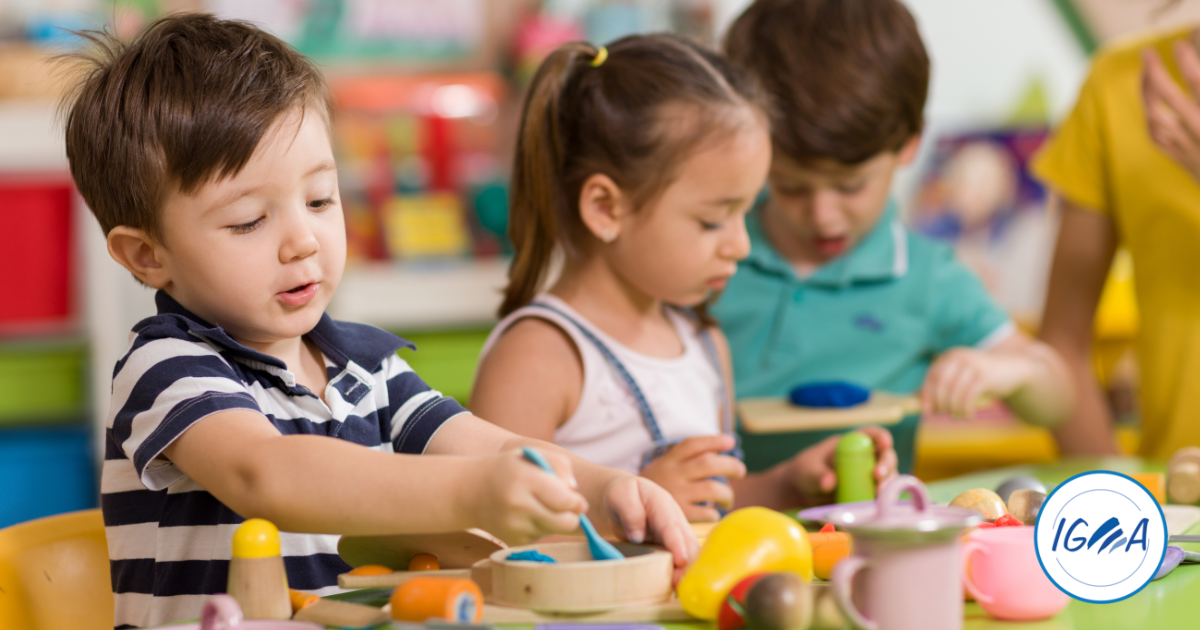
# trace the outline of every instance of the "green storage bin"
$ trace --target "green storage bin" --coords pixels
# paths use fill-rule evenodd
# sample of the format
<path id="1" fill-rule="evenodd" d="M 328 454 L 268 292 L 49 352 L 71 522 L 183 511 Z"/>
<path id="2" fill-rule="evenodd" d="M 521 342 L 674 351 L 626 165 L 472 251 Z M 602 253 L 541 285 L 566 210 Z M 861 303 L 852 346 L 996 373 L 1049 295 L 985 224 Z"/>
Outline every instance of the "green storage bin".
<path id="1" fill-rule="evenodd" d="M 445 395 L 452 397 L 465 406 L 468 402 L 480 353 L 491 328 L 448 331 L 396 333 L 416 344 L 418 351 L 403 349 L 398 353 L 425 382 Z"/>
<path id="2" fill-rule="evenodd" d="M 27 343 L 0 343 L 0 426 L 76 422 L 87 413 L 87 352 L 82 344 L 51 343 L 47 344 Z"/>

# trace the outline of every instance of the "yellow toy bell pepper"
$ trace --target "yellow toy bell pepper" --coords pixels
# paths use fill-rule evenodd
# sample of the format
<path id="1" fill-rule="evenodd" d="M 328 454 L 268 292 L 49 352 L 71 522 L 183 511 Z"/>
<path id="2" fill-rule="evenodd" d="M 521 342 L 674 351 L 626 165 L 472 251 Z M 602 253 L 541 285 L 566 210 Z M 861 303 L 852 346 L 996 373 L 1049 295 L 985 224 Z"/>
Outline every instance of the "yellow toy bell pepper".
<path id="1" fill-rule="evenodd" d="M 678 585 L 677 594 L 685 610 L 691 615 L 700 619 L 713 620 L 717 617 L 722 600 L 739 581 L 753 573 L 766 572 L 794 572 L 807 582 L 811 581 L 813 573 L 812 549 L 804 529 L 794 520 L 778 512 L 760 507 L 751 507 L 734 511 L 721 520 L 712 530 L 695 560 Z"/>

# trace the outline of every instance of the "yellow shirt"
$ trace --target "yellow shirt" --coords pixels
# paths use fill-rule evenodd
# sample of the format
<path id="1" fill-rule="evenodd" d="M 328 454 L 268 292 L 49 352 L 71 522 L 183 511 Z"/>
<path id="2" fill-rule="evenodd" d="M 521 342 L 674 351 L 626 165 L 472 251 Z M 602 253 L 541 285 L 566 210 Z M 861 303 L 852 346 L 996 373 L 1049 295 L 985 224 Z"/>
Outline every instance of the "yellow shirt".
<path id="1" fill-rule="evenodd" d="M 1175 78 L 1182 85 L 1171 48 L 1174 43 L 1189 36 L 1191 28 L 1152 35 L 1118 44 L 1098 54 L 1073 111 L 1034 161 L 1033 172 L 1066 200 L 1105 214 L 1113 220 L 1121 243 L 1131 252 L 1137 276 L 1136 291 L 1141 320 L 1137 343 L 1140 370 L 1143 432 L 1139 450 L 1144 457 L 1166 458 L 1184 445 L 1200 445 L 1200 183 L 1154 144 L 1148 135 L 1141 97 L 1141 50 L 1153 46 Z"/>

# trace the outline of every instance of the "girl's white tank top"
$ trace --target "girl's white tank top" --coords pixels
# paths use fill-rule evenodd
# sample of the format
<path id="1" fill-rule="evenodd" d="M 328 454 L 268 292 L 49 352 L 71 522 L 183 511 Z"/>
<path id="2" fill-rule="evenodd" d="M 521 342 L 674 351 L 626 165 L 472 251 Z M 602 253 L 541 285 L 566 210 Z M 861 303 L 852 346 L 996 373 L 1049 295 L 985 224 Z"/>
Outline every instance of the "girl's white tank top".
<path id="1" fill-rule="evenodd" d="M 579 404 L 567 421 L 556 430 L 553 442 L 589 461 L 638 474 L 644 455 L 655 445 L 634 397 L 624 380 L 591 340 L 585 337 L 570 320 L 551 310 L 527 305 L 505 317 L 490 334 L 482 351 L 481 360 L 509 327 L 524 317 L 537 317 L 553 323 L 569 335 L 582 358 L 584 378 Z M 671 442 L 690 437 L 720 434 L 723 407 L 721 378 L 694 323 L 685 315 L 670 307 L 664 309 L 685 349 L 680 356 L 667 359 L 652 357 L 633 351 L 606 334 L 560 299 L 550 294 L 541 294 L 534 299 L 568 315 L 600 340 L 625 367 L 644 394 L 665 440 Z"/>

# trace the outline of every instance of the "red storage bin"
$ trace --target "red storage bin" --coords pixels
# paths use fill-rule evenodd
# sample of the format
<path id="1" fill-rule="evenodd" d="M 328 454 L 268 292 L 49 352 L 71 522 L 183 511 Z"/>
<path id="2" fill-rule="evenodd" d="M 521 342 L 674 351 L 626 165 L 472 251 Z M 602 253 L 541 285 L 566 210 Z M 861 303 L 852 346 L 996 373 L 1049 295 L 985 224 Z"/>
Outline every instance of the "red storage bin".
<path id="1" fill-rule="evenodd" d="M 73 187 L 69 179 L 59 177 L 0 178 L 0 332 L 52 329 L 70 324 L 74 312 L 72 203 Z"/>

